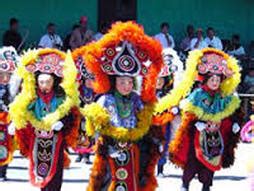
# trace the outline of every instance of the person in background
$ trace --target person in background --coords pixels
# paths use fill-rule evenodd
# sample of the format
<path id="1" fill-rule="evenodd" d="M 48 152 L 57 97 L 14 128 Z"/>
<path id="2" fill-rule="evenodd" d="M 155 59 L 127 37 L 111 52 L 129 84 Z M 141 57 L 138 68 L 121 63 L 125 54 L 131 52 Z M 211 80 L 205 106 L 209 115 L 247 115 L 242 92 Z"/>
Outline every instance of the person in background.
<path id="1" fill-rule="evenodd" d="M 243 91 L 247 93 L 254 93 L 254 68 L 250 68 L 249 67 L 248 72 L 244 79 L 243 84 L 243 89 L 244 89 Z"/>
<path id="2" fill-rule="evenodd" d="M 69 43 L 72 50 L 73 50 L 82 46 L 86 44 L 86 37 L 85 39 L 87 28 L 87 24 L 88 20 L 86 16 L 81 16 L 79 24 L 79 27 L 73 30 L 72 35 L 71 33 L 70 41 Z"/>
<path id="3" fill-rule="evenodd" d="M 204 42 L 203 33 L 203 32 L 201 28 L 198 28 L 196 33 L 197 33 L 196 37 L 191 40 L 190 46 L 190 50 L 198 49 L 202 49 L 207 47 L 208 46 L 206 42 L 205 40 Z"/>
<path id="4" fill-rule="evenodd" d="M 100 29 L 93 37 L 94 40 L 96 41 L 102 38 L 103 36 L 107 31 L 107 25 L 108 24 L 104 23 L 100 26 Z"/>
<path id="5" fill-rule="evenodd" d="M 155 35 L 155 37 L 161 44 L 163 48 L 173 48 L 175 47 L 175 43 L 173 37 L 169 34 L 169 30 L 170 28 L 168 23 L 167 22 L 163 22 L 160 27 L 161 28 L 161 32 L 159 34 Z"/>
<path id="6" fill-rule="evenodd" d="M 49 23 L 47 26 L 47 34 L 46 34 L 42 36 L 38 45 L 41 48 L 52 48 L 61 49 L 63 47 L 63 43 L 61 38 L 60 36 L 56 34 L 56 25 L 53 23 Z"/>
<path id="7" fill-rule="evenodd" d="M 72 27 L 72 29 L 65 37 L 63 41 L 63 51 L 71 50 L 70 41 L 70 37 L 71 39 L 72 32 L 78 28 L 79 28 L 79 24 L 74 24 Z"/>
<path id="8" fill-rule="evenodd" d="M 251 59 L 254 60 L 254 40 L 250 41 L 250 43 L 248 47 L 248 54 Z"/>
<path id="9" fill-rule="evenodd" d="M 9 30 L 6 31 L 3 36 L 3 46 L 13 46 L 17 51 L 19 48 L 21 47 L 19 47 L 22 42 L 22 38 L 18 30 L 19 30 L 19 21 L 15 18 L 11 18 L 9 22 L 10 27 Z"/>
<path id="10" fill-rule="evenodd" d="M 187 35 L 182 41 L 180 45 L 180 49 L 184 52 L 189 52 L 187 51 L 191 50 L 191 42 L 195 35 L 195 30 L 193 25 L 188 25 L 187 28 Z"/>
<path id="11" fill-rule="evenodd" d="M 207 43 L 208 47 L 219 49 L 219 50 L 223 50 L 223 46 L 221 41 L 219 37 L 215 36 L 215 32 L 213 28 L 212 27 L 208 27 L 207 32 L 206 30 L 207 34 L 207 38 L 206 36 L 205 41 Z"/>
<path id="12" fill-rule="evenodd" d="M 240 36 L 238 34 L 234 34 L 231 39 L 231 47 L 229 48 L 228 53 L 229 54 L 236 57 L 237 58 L 241 59 L 244 55 L 245 57 L 245 50 L 243 46 L 241 45 L 240 40 Z"/>
<path id="13" fill-rule="evenodd" d="M 84 44 L 85 42 L 84 46 L 85 45 L 93 41 L 94 40 L 93 35 L 94 37 L 94 34 L 92 30 L 88 29 L 85 34 L 85 40 Z"/>

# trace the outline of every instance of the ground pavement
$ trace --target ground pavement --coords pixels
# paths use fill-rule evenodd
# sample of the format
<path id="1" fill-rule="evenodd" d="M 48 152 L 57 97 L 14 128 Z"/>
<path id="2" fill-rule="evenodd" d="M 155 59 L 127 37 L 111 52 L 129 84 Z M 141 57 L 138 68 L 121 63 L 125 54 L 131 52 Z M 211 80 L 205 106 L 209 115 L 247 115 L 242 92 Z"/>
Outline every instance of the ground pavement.
<path id="1" fill-rule="evenodd" d="M 254 157 L 250 158 L 254 155 L 254 144 L 245 144 L 241 143 L 238 148 L 236 152 L 236 160 L 235 164 L 232 168 L 216 172 L 215 176 L 214 185 L 211 191 L 222 191 L 226 190 L 235 191 L 250 191 L 249 186 L 248 173 L 246 167 L 251 158 L 254 164 Z M 15 157 L 10 166 L 8 170 L 8 181 L 4 182 L 0 182 L 0 191 L 37 191 L 40 189 L 32 187 L 28 180 L 28 161 L 21 157 L 16 151 Z M 84 191 L 88 183 L 89 173 L 91 166 L 84 163 L 75 163 L 76 155 L 71 155 L 71 159 L 72 161 L 70 169 L 64 171 L 64 182 L 62 187 L 62 191 L 68 191 L 72 190 L 79 191 Z M 165 178 L 158 178 L 159 186 L 157 191 L 176 191 L 180 190 L 181 182 L 181 178 L 182 170 L 176 168 L 172 165 L 167 165 L 164 172 L 168 174 Z M 201 190 L 201 186 L 196 179 L 191 182 L 190 191 L 197 191 Z"/>

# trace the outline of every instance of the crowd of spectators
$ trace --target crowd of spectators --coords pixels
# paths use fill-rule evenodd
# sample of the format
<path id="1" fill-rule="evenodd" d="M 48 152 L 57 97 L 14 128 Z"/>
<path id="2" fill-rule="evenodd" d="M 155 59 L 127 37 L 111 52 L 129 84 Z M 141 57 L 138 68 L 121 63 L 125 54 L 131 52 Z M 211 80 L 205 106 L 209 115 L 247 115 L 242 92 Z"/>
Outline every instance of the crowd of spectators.
<path id="1" fill-rule="evenodd" d="M 211 47 L 222 50 L 235 57 L 239 60 L 239 64 L 243 67 L 242 76 L 242 83 L 239 90 L 244 93 L 254 93 L 254 41 L 251 41 L 249 47 L 243 47 L 241 43 L 240 34 L 232 34 L 232 39 L 222 39 L 216 34 L 216 30 L 212 27 L 209 27 L 205 30 L 201 28 L 196 28 L 192 25 L 188 25 L 186 28 L 185 37 L 177 44 L 171 31 L 169 23 L 163 22 L 160 26 L 160 32 L 154 36 L 161 44 L 165 48 L 169 47 L 175 49 L 183 60 L 187 57 L 189 51 L 196 49 L 201 49 L 207 47 Z M 57 32 L 57 25 L 51 22 L 47 24 L 45 32 L 38 41 L 36 47 L 49 48 L 57 48 L 65 51 L 69 49 L 73 50 L 90 42 L 99 40 L 107 31 L 109 25 L 105 24 L 101 25 L 98 32 L 94 33 L 91 29 L 88 28 L 88 18 L 85 16 L 81 16 L 77 24 L 74 24 L 71 32 L 62 37 Z M 20 52 L 24 47 L 26 39 L 23 39 L 19 32 L 19 21 L 15 18 L 11 18 L 9 22 L 9 28 L 3 35 L 3 45 L 8 46 L 12 45 L 14 47 Z"/>

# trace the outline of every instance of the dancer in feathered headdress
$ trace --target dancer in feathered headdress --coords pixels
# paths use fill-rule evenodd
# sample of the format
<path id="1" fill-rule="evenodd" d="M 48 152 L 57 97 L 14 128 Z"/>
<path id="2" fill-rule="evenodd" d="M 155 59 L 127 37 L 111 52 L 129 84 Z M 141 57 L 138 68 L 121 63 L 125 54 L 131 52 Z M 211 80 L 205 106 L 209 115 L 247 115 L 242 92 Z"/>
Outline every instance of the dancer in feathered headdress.
<path id="1" fill-rule="evenodd" d="M 179 84 L 181 80 L 181 76 L 183 72 L 183 64 L 180 60 L 179 55 L 178 57 L 177 52 L 170 48 L 163 50 L 164 66 L 162 69 L 157 82 L 156 92 L 159 100 L 158 106 L 160 103 L 160 99 L 161 99 L 167 95 L 171 90 Z M 157 125 L 161 126 L 161 129 L 164 136 L 162 156 L 160 158 L 158 162 L 157 169 L 157 175 L 160 176 L 164 176 L 164 165 L 166 164 L 167 160 L 168 152 L 168 148 L 169 142 L 173 132 L 171 121 L 179 114 L 179 110 L 177 106 L 178 105 L 175 105 L 167 111 L 165 115 L 164 114 L 160 115 L 154 117 L 154 124 Z M 168 115 L 172 115 L 171 116 L 170 120 L 167 116 Z M 157 129 L 160 127 L 156 127 Z"/>
<path id="2" fill-rule="evenodd" d="M 88 71 L 85 66 L 84 61 L 85 63 L 84 56 L 86 52 L 86 46 L 83 46 L 74 50 L 72 53 L 73 58 L 76 66 L 78 70 L 78 74 L 77 79 L 79 83 L 80 101 L 81 99 L 80 107 L 82 107 L 95 101 L 98 99 L 99 95 L 94 92 L 92 88 L 92 83 L 94 79 L 94 76 L 90 73 Z M 90 157 L 91 153 L 95 152 L 94 151 L 94 138 L 88 136 L 86 132 L 85 125 L 85 120 L 83 117 L 79 131 L 79 135 L 77 148 L 75 150 L 76 153 L 78 153 L 78 158 L 77 156 L 76 162 L 80 162 L 84 159 L 86 163 L 87 164 L 91 164 Z"/>
<path id="3" fill-rule="evenodd" d="M 151 177 L 146 176 L 147 165 L 149 165 L 150 157 L 144 154 L 150 143 L 156 144 L 152 138 L 147 135 L 151 126 L 154 104 L 156 100 L 156 82 L 163 63 L 161 54 L 162 50 L 160 44 L 152 38 L 144 34 L 143 28 L 132 22 L 123 23 L 119 22 L 113 25 L 111 30 L 101 39 L 96 43 L 88 45 L 85 57 L 85 63 L 86 67 L 94 76 L 93 90 L 97 93 L 104 93 L 96 103 L 84 107 L 83 113 L 86 119 L 86 131 L 91 135 L 98 134 L 96 155 L 89 183 L 88 190 L 102 190 L 106 174 L 109 170 L 111 176 L 110 183 L 108 190 L 154 190 L 156 186 L 156 182 L 151 182 L 154 184 L 148 188 L 145 186 L 150 183 Z M 135 77 L 140 77 L 142 80 L 140 95 L 135 90 Z M 144 145 L 144 138 L 149 144 Z M 157 152 L 159 151 L 157 146 Z"/>
<path id="4" fill-rule="evenodd" d="M 76 83 L 76 78 L 77 72 L 70 53 L 66 54 L 58 50 L 52 49 L 40 49 L 36 50 L 30 50 L 21 57 L 21 62 L 17 72 L 22 79 L 22 91 L 15 99 L 10 108 L 10 114 L 13 124 L 16 128 L 21 153 L 25 156 L 29 158 L 30 163 L 29 168 L 30 180 L 33 185 L 40 187 L 42 191 L 50 190 L 59 191 L 62 183 L 64 156 L 64 147 L 71 146 L 75 148 L 78 132 L 80 117 L 78 109 L 79 105 L 79 95 Z"/>
<path id="5" fill-rule="evenodd" d="M 197 79 L 198 84 L 189 95 L 188 98 L 181 103 L 181 108 L 183 113 L 182 122 L 174 138 L 169 147 L 172 162 L 184 169 L 182 179 L 183 183 L 182 190 L 187 191 L 191 180 L 198 174 L 198 179 L 203 185 L 202 191 L 209 191 L 212 184 L 214 172 L 224 168 L 230 167 L 234 162 L 234 150 L 239 139 L 239 132 L 240 128 L 234 115 L 235 111 L 239 108 L 240 102 L 239 98 L 233 94 L 240 81 L 240 70 L 235 59 L 221 51 L 211 48 L 192 51 L 189 55 L 186 65 L 187 68 L 183 80 L 187 82 L 188 86 L 191 87 Z"/>
<path id="6" fill-rule="evenodd" d="M 18 90 L 13 86 L 19 86 L 16 79 L 15 81 L 14 72 L 19 61 L 19 57 L 16 51 L 13 47 L 2 47 L 0 50 L 0 181 L 6 180 L 6 175 L 8 164 L 12 161 L 14 149 L 14 140 L 15 128 L 10 124 L 9 109 L 8 105 L 12 102 Z"/>

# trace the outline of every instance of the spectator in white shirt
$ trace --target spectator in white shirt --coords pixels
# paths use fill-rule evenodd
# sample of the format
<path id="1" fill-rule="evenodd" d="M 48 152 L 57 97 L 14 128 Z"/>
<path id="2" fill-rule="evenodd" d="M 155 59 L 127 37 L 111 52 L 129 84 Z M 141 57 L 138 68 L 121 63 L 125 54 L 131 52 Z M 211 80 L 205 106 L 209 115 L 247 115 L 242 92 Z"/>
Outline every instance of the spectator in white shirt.
<path id="1" fill-rule="evenodd" d="M 190 47 L 191 50 L 198 49 L 202 49 L 207 47 L 208 46 L 206 42 L 204 41 L 203 36 L 203 32 L 201 28 L 199 28 L 197 29 L 197 33 L 196 37 L 191 40 Z"/>
<path id="2" fill-rule="evenodd" d="M 205 39 L 206 44 L 207 42 L 208 47 L 217 48 L 215 49 L 223 50 L 223 46 L 221 40 L 216 36 L 215 35 L 214 29 L 211 27 L 210 26 L 207 30 L 207 37 Z"/>
<path id="3" fill-rule="evenodd" d="M 243 46 L 241 45 L 240 40 L 240 36 L 236 34 L 232 36 L 231 42 L 231 46 L 229 50 L 226 52 L 229 54 L 236 57 L 236 58 L 240 58 L 244 56 L 245 56 L 245 51 Z"/>
<path id="4" fill-rule="evenodd" d="M 61 49 L 63 45 L 62 38 L 61 40 L 60 36 L 55 33 L 56 29 L 56 28 L 55 24 L 51 23 L 50 22 L 47 26 L 47 34 L 46 34 L 42 36 L 38 45 L 41 48 L 54 48 Z"/>
<path id="5" fill-rule="evenodd" d="M 161 24 L 160 29 L 161 27 L 161 32 L 159 34 L 155 35 L 155 38 L 160 41 L 161 44 L 163 48 L 173 48 L 175 47 L 175 43 L 173 38 L 169 33 L 169 28 L 170 28 L 168 23 L 165 22 Z"/>

